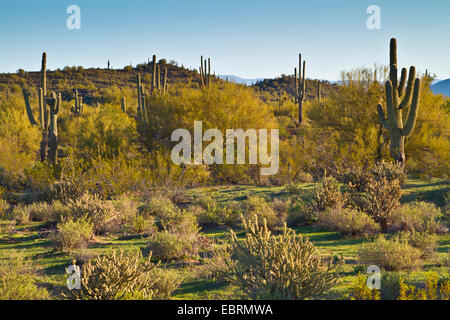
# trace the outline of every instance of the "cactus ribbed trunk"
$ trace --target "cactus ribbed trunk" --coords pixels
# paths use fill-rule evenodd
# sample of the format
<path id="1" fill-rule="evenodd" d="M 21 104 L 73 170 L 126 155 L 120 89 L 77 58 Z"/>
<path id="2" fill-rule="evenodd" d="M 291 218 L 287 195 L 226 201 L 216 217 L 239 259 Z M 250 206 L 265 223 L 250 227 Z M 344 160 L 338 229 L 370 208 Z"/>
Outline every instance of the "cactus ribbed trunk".
<path id="1" fill-rule="evenodd" d="M 420 98 L 421 83 L 420 79 L 415 77 L 416 71 L 414 66 L 410 66 L 409 76 L 407 82 L 407 70 L 403 67 L 399 83 L 398 79 L 397 58 L 397 44 L 396 39 L 392 38 L 390 44 L 390 80 L 387 81 L 385 87 L 386 97 L 387 119 L 386 119 L 382 105 L 378 104 L 378 116 L 383 128 L 389 131 L 390 137 L 390 152 L 391 156 L 399 165 L 404 166 L 406 160 L 405 153 L 405 137 L 410 135 L 414 128 L 417 117 Z M 409 111 L 406 122 L 403 126 L 403 118 L 402 111 L 407 109 L 409 107 Z"/>
<path id="2" fill-rule="evenodd" d="M 164 69 L 163 85 L 163 93 L 165 94 L 167 91 L 167 75 L 168 71 L 166 66 Z"/>
<path id="3" fill-rule="evenodd" d="M 156 66 L 157 66 L 156 61 L 156 55 L 153 55 L 152 66 L 152 75 L 151 90 L 152 94 L 153 92 L 156 88 L 156 71 L 157 73 Z"/>
<path id="4" fill-rule="evenodd" d="M 61 94 L 56 95 L 53 91 L 51 97 L 47 100 L 50 110 L 49 138 L 49 145 L 48 158 L 51 163 L 57 163 L 58 159 L 58 147 L 59 143 L 58 139 L 57 120 L 58 114 L 61 107 L 62 100 L 61 98 Z"/>
<path id="5" fill-rule="evenodd" d="M 299 55 L 299 59 L 298 78 L 297 75 L 297 68 L 294 69 L 295 93 L 294 91 L 295 99 L 295 100 L 298 104 L 298 124 L 300 125 L 303 121 L 303 102 L 305 101 L 306 97 L 306 81 L 305 77 L 306 61 L 305 62 L 304 60 L 302 64 L 302 57 L 300 53 Z"/>
<path id="6" fill-rule="evenodd" d="M 123 113 L 126 113 L 126 98 L 124 97 L 122 97 L 122 101 L 121 110 Z"/>

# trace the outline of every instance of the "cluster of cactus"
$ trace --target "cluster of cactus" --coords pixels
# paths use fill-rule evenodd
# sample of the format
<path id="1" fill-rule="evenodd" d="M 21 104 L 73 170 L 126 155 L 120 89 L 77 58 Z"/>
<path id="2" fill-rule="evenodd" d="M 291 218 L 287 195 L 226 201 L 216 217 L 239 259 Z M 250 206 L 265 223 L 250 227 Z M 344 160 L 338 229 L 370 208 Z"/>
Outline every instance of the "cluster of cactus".
<path id="1" fill-rule="evenodd" d="M 78 92 L 79 91 L 75 89 L 74 92 L 75 95 L 74 100 L 75 105 L 72 107 L 71 108 L 71 112 L 77 117 L 81 116 L 83 112 L 84 108 L 82 97 L 79 97 Z"/>
<path id="2" fill-rule="evenodd" d="M 167 78 L 168 80 L 167 72 L 167 68 L 164 68 L 164 72 L 162 74 L 163 78 L 161 84 L 161 70 L 160 66 L 156 61 L 156 55 L 153 55 L 152 64 L 151 89 L 151 93 L 157 92 L 165 94 L 167 91 Z M 149 119 L 149 115 L 145 100 L 146 94 L 144 85 L 142 83 L 140 73 L 137 76 L 137 93 L 138 105 L 137 109 L 138 119 L 147 123 Z M 122 100 L 122 111 L 126 113 L 126 102 L 124 97 Z"/>
<path id="3" fill-rule="evenodd" d="M 298 103 L 298 113 L 299 119 L 298 117 L 298 122 L 300 125 L 303 121 L 303 102 L 305 101 L 306 97 L 306 81 L 305 77 L 306 61 L 302 61 L 302 57 L 300 53 L 299 55 L 299 59 L 298 78 L 297 75 L 297 68 L 294 68 L 294 75 L 295 87 L 294 91 L 295 103 Z M 303 69 L 302 67 L 303 64 Z"/>
<path id="4" fill-rule="evenodd" d="M 164 68 L 162 82 L 161 84 L 161 68 L 159 64 L 157 64 L 156 59 L 156 55 L 153 55 L 152 64 L 152 75 L 151 86 L 151 90 L 152 94 L 155 90 L 158 92 L 166 93 L 167 91 L 167 68 Z"/>
<path id="5" fill-rule="evenodd" d="M 138 102 L 137 113 L 138 119 L 145 122 L 146 124 L 148 121 L 148 114 L 145 101 L 145 95 L 146 97 L 145 89 L 141 81 L 141 77 L 139 73 L 137 76 L 137 94 Z"/>
<path id="6" fill-rule="evenodd" d="M 40 157 L 42 162 L 48 160 L 52 163 L 57 163 L 58 157 L 58 147 L 59 143 L 58 139 L 57 120 L 58 115 L 62 102 L 61 94 L 53 92 L 47 97 L 46 74 L 46 53 L 44 52 L 42 56 L 41 75 L 41 86 L 39 89 L 39 117 L 40 123 L 37 122 L 34 117 L 30 102 L 30 93 L 24 88 L 22 88 L 27 114 L 31 125 L 40 127 L 42 131 L 42 138 L 40 146 Z"/>
<path id="7" fill-rule="evenodd" d="M 199 69 L 201 81 L 201 87 L 204 88 L 209 88 L 211 83 L 211 63 L 210 58 L 204 60 L 202 55 L 201 58 L 201 65 Z"/>
<path id="8" fill-rule="evenodd" d="M 409 76 L 407 82 L 407 69 L 403 68 L 401 72 L 400 82 L 398 82 L 397 53 L 397 43 L 394 37 L 390 43 L 390 78 L 385 85 L 386 96 L 387 120 L 385 116 L 382 104 L 378 104 L 378 113 L 381 124 L 390 134 L 390 150 L 391 156 L 399 165 L 403 166 L 405 162 L 405 150 L 404 152 L 405 137 L 410 135 L 414 128 L 417 117 L 420 98 L 421 83 L 420 79 L 415 77 L 416 71 L 414 66 L 410 66 Z M 402 111 L 407 109 L 409 106 L 410 108 L 405 124 L 403 126 L 403 118 Z"/>

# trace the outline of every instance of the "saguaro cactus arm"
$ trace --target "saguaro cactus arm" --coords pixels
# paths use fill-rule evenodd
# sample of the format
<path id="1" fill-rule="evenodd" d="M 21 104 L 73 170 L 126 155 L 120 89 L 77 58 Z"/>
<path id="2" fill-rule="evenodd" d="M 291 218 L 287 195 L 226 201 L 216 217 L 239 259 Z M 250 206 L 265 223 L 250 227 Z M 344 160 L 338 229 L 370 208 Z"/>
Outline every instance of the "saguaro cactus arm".
<path id="1" fill-rule="evenodd" d="M 403 109 L 407 107 L 407 106 L 411 104 L 411 100 L 413 89 L 413 85 L 415 81 L 415 79 L 416 71 L 414 66 L 411 66 L 409 74 L 408 83 L 406 87 L 406 91 L 403 99 L 401 103 L 400 104 L 399 109 Z M 400 93 L 400 89 L 399 92 L 399 96 L 401 96 Z M 406 68 L 405 70 L 404 68 L 405 72 L 406 73 Z M 405 76 L 406 79 L 406 74 Z"/>
<path id="2" fill-rule="evenodd" d="M 378 109 L 378 115 L 380 122 L 382 125 L 386 130 L 390 130 L 390 127 L 388 121 L 386 120 L 382 105 L 380 104 L 379 103 L 377 107 Z"/>
<path id="3" fill-rule="evenodd" d="M 406 136 L 410 135 L 413 130 L 415 126 L 416 121 L 418 112 L 418 107 L 420 103 L 420 98 L 421 82 L 420 78 L 415 80 L 414 88 L 414 92 L 412 100 L 411 108 L 410 108 L 407 120 L 402 130 L 402 136 Z"/>
<path id="4" fill-rule="evenodd" d="M 24 98 L 27 114 L 31 125 L 38 125 L 34 117 L 30 102 L 29 95 L 28 91 L 24 88 L 22 88 L 22 90 Z"/>

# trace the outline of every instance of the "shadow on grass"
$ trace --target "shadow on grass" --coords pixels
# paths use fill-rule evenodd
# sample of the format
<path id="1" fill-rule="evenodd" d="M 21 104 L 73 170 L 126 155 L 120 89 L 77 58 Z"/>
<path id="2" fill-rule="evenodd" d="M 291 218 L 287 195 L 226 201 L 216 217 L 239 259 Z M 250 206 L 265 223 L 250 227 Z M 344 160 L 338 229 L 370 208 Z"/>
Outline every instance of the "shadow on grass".
<path id="1" fill-rule="evenodd" d="M 203 280 L 199 280 L 197 281 L 193 281 L 188 283 L 184 283 L 180 285 L 180 286 L 175 293 L 175 295 L 186 294 L 197 294 L 200 292 L 210 291 L 217 290 L 224 288 L 228 286 L 228 284 L 224 282 L 214 281 Z"/>

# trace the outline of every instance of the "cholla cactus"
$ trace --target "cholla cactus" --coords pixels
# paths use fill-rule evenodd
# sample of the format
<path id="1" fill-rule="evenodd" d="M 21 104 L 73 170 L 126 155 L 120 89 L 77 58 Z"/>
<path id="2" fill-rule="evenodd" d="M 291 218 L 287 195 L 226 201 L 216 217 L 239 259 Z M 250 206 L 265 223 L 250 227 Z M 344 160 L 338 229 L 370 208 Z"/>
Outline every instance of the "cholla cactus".
<path id="1" fill-rule="evenodd" d="M 332 271 L 334 267 L 332 261 L 321 256 L 316 247 L 307 239 L 297 235 L 285 225 L 283 232 L 278 236 L 272 234 L 268 228 L 266 221 L 261 226 L 255 216 L 254 220 L 244 221 L 244 227 L 247 233 L 246 237 L 243 241 L 239 241 L 235 233 L 231 230 L 232 251 L 233 263 L 227 262 L 232 274 L 237 280 L 242 289 L 253 299 L 304 299 L 320 295 L 333 286 L 336 281 L 336 274 Z"/>
<path id="2" fill-rule="evenodd" d="M 73 290 L 78 299 L 97 300 L 140 299 L 150 299 L 157 294 L 157 290 L 153 289 L 157 281 L 150 273 L 158 266 L 150 262 L 151 254 L 146 261 L 141 261 L 142 255 L 140 250 L 133 252 L 113 251 L 104 256 L 100 256 L 86 264 L 82 270 L 81 285 L 81 290 Z"/>
<path id="3" fill-rule="evenodd" d="M 385 87 L 386 94 L 387 120 L 385 116 L 382 104 L 378 104 L 378 113 L 381 124 L 390 134 L 390 150 L 391 156 L 399 165 L 403 166 L 405 162 L 405 155 L 404 146 L 405 136 L 409 136 L 413 131 L 417 117 L 420 98 L 421 83 L 420 79 L 415 77 L 416 70 L 414 66 L 410 67 L 408 80 L 406 85 L 407 72 L 406 67 L 402 69 L 400 81 L 398 83 L 397 54 L 397 43 L 394 37 L 390 43 L 390 80 L 387 81 Z M 402 111 L 410 108 L 405 125 L 403 119 Z"/>

